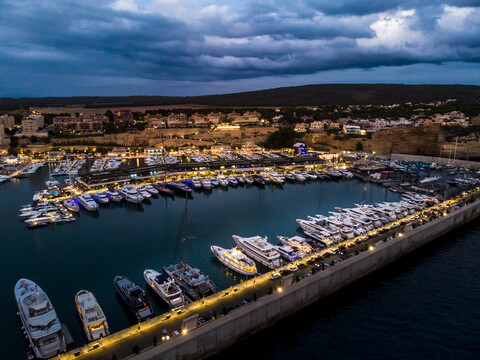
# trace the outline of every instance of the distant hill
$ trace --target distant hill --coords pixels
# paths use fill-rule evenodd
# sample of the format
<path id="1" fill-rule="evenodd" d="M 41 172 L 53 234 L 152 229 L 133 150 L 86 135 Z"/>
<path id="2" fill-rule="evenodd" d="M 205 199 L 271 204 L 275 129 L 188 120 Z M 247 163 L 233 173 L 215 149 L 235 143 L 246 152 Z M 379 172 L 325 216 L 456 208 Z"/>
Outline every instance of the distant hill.
<path id="1" fill-rule="evenodd" d="M 319 85 L 308 85 L 228 94 L 184 97 L 150 96 L 140 96 L 100 97 L 96 96 L 88 97 L 56 97 L 34 98 L 0 98 L 0 110 L 11 110 L 28 107 L 61 107 L 69 105 L 83 105 L 87 107 L 122 107 L 168 105 L 195 104 L 224 107 L 297 106 L 368 104 L 388 104 L 410 102 L 428 102 L 439 100 L 456 99 L 460 101 L 469 102 L 477 101 L 480 97 L 480 86 L 466 85 L 414 85 L 392 84 L 323 84 Z"/>

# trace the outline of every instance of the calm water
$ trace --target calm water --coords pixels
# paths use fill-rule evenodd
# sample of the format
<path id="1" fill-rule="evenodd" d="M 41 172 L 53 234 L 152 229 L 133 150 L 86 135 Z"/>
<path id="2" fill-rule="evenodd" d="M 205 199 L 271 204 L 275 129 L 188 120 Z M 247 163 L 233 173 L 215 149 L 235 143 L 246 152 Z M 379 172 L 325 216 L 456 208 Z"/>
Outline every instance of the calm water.
<path id="1" fill-rule="evenodd" d="M 479 263 L 476 256 L 480 251 L 479 236 L 480 226 L 471 226 L 405 259 L 332 298 L 316 305 L 249 341 L 256 348 L 255 353 L 245 350 L 244 357 L 297 359 L 299 353 L 317 358 L 319 353 L 335 358 L 360 357 L 413 357 L 417 351 L 440 358 L 466 358 L 474 353 L 479 330 Z M 25 346 L 12 289 L 21 276 L 34 280 L 48 293 L 62 322 L 66 322 L 77 346 L 84 343 L 84 335 L 74 305 L 76 291 L 87 289 L 94 293 L 105 311 L 112 331 L 117 331 L 131 324 L 132 320 L 115 295 L 112 278 L 117 275 L 124 275 L 144 286 L 143 270 L 147 268 L 159 269 L 172 263 L 181 225 L 185 199 L 152 198 L 150 204 L 145 203 L 140 207 L 129 204 L 102 206 L 96 216 L 81 210 L 76 222 L 33 230 L 27 229 L 17 216 L 20 205 L 30 202 L 34 191 L 44 188 L 44 181 L 48 176 L 48 169 L 44 167 L 29 179 L 16 180 L 0 185 L 0 223 L 1 235 L 0 290 L 4 297 L 1 310 L 0 345 L 0 359 L 23 359 Z M 318 213 L 326 214 L 336 206 L 350 206 L 359 202 L 395 201 L 399 197 L 385 188 L 355 181 L 345 181 L 297 185 L 287 184 L 282 188 L 230 188 L 226 191 L 215 190 L 209 194 L 195 193 L 189 204 L 189 234 L 196 237 L 188 242 L 188 261 L 208 273 L 221 289 L 241 280 L 233 277 L 214 259 L 209 249 L 211 243 L 228 248 L 234 245 L 231 235 L 268 235 L 272 241 L 278 235 L 294 235 L 297 231 L 295 219 Z M 167 310 L 153 295 L 157 314 Z M 181 246 L 176 261 L 181 256 Z"/>

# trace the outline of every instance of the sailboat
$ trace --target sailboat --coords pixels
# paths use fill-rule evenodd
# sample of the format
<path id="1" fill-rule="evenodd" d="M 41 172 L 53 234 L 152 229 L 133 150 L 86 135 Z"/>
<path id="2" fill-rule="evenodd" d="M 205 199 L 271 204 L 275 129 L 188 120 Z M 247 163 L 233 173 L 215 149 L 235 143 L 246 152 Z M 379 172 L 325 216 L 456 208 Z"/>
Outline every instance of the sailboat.
<path id="1" fill-rule="evenodd" d="M 164 268 L 165 273 L 174 279 L 177 284 L 193 302 L 195 301 L 213 294 L 218 291 L 216 286 L 211 279 L 200 270 L 189 265 L 186 259 L 187 254 L 188 226 L 188 195 L 186 198 L 184 219 L 185 225 L 185 236 L 183 240 L 184 261 Z M 177 248 L 178 246 L 178 240 L 177 242 Z"/>

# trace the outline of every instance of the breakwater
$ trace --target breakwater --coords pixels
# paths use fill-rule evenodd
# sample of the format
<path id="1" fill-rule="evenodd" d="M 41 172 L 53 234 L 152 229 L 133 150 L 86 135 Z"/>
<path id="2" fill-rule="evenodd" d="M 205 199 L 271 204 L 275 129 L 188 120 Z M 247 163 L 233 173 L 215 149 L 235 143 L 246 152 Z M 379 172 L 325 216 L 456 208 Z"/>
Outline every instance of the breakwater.
<path id="1" fill-rule="evenodd" d="M 206 323 L 195 330 L 184 335 L 172 339 L 160 345 L 146 349 L 134 358 L 139 359 L 201 359 L 220 352 L 234 344 L 276 323 L 282 319 L 344 287 L 370 273 L 398 259 L 406 254 L 431 241 L 478 217 L 480 210 L 480 200 L 466 206 L 461 207 L 450 214 L 434 220 L 416 228 L 403 236 L 378 245 L 373 251 L 367 251 L 333 267 L 297 282 L 286 288 L 281 293 L 277 292 L 260 298 L 255 302 L 245 305 L 214 321 Z M 132 349 L 142 336 L 141 332 L 131 338 L 121 337 L 124 345 Z M 90 358 L 105 359 L 112 359 L 111 353 L 103 357 L 101 347 L 96 355 Z M 133 328 L 129 329 L 134 332 Z"/>

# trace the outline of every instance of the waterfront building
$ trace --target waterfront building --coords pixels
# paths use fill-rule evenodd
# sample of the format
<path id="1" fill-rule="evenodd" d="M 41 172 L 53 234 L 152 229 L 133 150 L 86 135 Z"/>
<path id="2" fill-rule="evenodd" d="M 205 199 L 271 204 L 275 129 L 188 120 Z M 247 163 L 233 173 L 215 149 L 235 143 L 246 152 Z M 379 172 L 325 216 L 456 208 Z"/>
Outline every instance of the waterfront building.
<path id="1" fill-rule="evenodd" d="M 231 146 L 223 145 L 218 145 L 214 146 L 210 146 L 212 147 L 210 149 L 212 153 L 220 153 L 231 152 L 232 150 Z"/>
<path id="2" fill-rule="evenodd" d="M 29 134 L 36 133 L 38 129 L 44 126 L 44 119 L 42 115 L 31 114 L 26 118 L 22 120 L 22 130 L 23 134 Z"/>
<path id="3" fill-rule="evenodd" d="M 15 121 L 13 116 L 6 114 L 0 116 L 0 125 L 2 125 L 3 124 L 5 128 L 13 129 L 15 126 Z"/>
<path id="4" fill-rule="evenodd" d="M 91 133 L 98 132 L 102 131 L 103 127 L 103 123 L 109 120 L 106 116 L 98 115 L 88 115 L 82 114 L 79 116 L 67 116 L 55 117 L 53 120 L 53 131 L 56 133 L 72 133 L 76 132 L 83 133 Z"/>
<path id="5" fill-rule="evenodd" d="M 163 147 L 158 147 L 160 148 L 145 148 L 144 151 L 144 155 L 149 156 L 159 156 L 163 155 L 164 149 Z"/>

